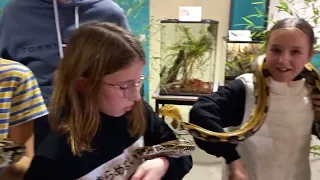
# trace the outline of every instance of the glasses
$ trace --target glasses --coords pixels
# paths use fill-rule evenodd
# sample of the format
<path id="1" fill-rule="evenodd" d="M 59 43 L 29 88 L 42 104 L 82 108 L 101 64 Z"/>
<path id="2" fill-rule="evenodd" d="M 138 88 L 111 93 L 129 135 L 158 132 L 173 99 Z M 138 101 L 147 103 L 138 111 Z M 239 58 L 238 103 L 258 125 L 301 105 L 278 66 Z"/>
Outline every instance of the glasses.
<path id="1" fill-rule="evenodd" d="M 137 91 L 140 92 L 140 89 L 142 85 L 143 81 L 141 79 L 140 82 L 130 83 L 132 84 L 126 84 L 121 86 L 105 82 L 102 82 L 108 85 L 119 89 L 123 92 L 123 96 L 128 99 L 133 99 L 136 95 Z"/>

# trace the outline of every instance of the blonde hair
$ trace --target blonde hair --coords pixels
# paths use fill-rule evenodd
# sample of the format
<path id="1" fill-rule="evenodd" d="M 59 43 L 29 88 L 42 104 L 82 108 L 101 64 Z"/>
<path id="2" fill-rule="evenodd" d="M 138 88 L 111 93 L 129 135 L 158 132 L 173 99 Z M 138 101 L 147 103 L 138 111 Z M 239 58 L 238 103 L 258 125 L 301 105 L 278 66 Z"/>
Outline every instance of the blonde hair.
<path id="1" fill-rule="evenodd" d="M 102 83 L 102 78 L 106 75 L 110 74 L 125 68 L 137 60 L 145 63 L 145 58 L 143 49 L 139 41 L 129 32 L 111 23 L 105 23 L 94 22 L 82 26 L 73 32 L 66 50 L 64 58 L 60 61 L 59 66 L 55 75 L 53 93 L 50 109 L 50 122 L 52 130 L 57 133 L 66 135 L 71 146 L 73 154 L 80 156 L 83 151 L 91 151 L 91 142 L 98 130 L 100 125 L 100 119 L 99 110 L 97 104 L 97 95 Z M 146 126 L 144 107 L 142 102 L 138 101 L 134 105 L 131 111 L 125 115 L 129 121 L 128 126 L 129 131 L 132 136 L 138 136 L 144 133 Z M 86 78 L 88 83 L 85 92 L 79 92 L 76 86 L 76 83 L 80 76 Z"/>

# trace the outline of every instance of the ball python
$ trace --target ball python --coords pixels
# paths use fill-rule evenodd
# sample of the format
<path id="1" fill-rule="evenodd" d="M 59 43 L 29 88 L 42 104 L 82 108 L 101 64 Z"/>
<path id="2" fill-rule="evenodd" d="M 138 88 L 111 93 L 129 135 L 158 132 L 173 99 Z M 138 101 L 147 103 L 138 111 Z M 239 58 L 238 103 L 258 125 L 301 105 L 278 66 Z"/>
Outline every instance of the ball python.
<path id="1" fill-rule="evenodd" d="M 183 122 L 178 108 L 172 105 L 166 105 L 159 109 L 159 113 L 165 116 L 169 116 L 173 118 L 171 124 L 173 128 L 179 131 L 186 130 L 194 137 L 201 140 L 211 142 L 220 142 L 237 143 L 244 140 L 257 132 L 264 122 L 268 111 L 269 103 L 269 88 L 267 84 L 267 77 L 271 74 L 267 71 L 265 60 L 265 56 L 259 56 L 256 60 L 254 66 L 254 77 L 253 75 L 254 88 L 255 104 L 250 116 L 249 120 L 244 123 L 239 129 L 229 132 L 215 132 L 208 130 L 204 128 L 188 122 Z M 310 63 L 307 63 L 304 69 L 301 74 L 306 79 L 307 85 L 311 88 L 320 90 L 320 75 L 316 68 Z M 320 123 L 319 125 L 319 135 L 320 133 Z"/>
<path id="2" fill-rule="evenodd" d="M 8 139 L 1 139 L 0 142 L 0 169 L 11 165 L 19 161 L 24 154 L 25 150 L 25 148 L 24 146 L 13 141 Z"/>
<path id="3" fill-rule="evenodd" d="M 157 157 L 164 156 L 176 158 L 183 156 L 187 156 L 192 154 L 190 153 L 195 150 L 195 143 L 189 140 L 178 138 L 179 139 L 169 141 L 155 145 L 142 147 L 136 149 L 135 152 L 138 157 L 142 159 L 151 159 Z"/>
<path id="4" fill-rule="evenodd" d="M 191 155 L 191 152 L 195 150 L 195 143 L 189 140 L 178 138 L 178 139 L 165 142 L 151 146 L 146 146 L 135 149 L 135 153 L 139 159 L 151 159 L 157 157 L 164 156 L 178 158 L 178 157 Z M 4 140 L 0 140 L 0 169 L 11 165 L 19 161 L 24 154 L 25 150 L 25 146 L 22 145 L 14 142 L 14 141 L 6 139 L 2 139 Z"/>

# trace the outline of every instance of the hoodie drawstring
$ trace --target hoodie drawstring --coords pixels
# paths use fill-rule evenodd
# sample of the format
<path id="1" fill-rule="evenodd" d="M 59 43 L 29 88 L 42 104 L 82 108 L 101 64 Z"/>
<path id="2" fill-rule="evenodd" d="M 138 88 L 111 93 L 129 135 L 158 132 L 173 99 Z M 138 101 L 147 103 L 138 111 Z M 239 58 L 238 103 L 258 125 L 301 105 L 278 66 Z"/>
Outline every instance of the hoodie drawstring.
<path id="1" fill-rule="evenodd" d="M 67 46 L 66 45 L 62 43 L 62 39 L 60 27 L 59 14 L 57 0 L 53 0 L 54 10 L 55 22 L 56 30 L 58 41 L 59 52 L 60 58 L 63 58 L 64 54 L 63 53 L 63 48 Z M 75 20 L 75 27 L 78 28 L 79 26 L 79 8 L 77 5 L 74 10 Z"/>

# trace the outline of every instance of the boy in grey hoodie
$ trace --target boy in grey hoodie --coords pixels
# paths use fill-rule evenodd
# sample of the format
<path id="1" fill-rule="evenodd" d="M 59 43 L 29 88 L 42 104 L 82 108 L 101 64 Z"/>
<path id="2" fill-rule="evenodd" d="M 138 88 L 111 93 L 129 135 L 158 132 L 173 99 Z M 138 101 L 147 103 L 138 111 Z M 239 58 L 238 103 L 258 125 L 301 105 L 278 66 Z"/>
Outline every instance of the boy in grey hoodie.
<path id="1" fill-rule="evenodd" d="M 42 94 L 47 105 L 49 104 L 50 98 L 52 93 L 53 75 L 57 67 L 59 59 L 63 57 L 63 48 L 68 42 L 68 38 L 71 32 L 81 24 L 91 21 L 100 21 L 113 22 L 129 30 L 128 22 L 123 9 L 117 5 L 114 1 L 110 0 L 11 0 L 4 9 L 2 19 L 0 25 L 0 57 L 17 61 L 25 65 L 31 69 L 37 78 Z M 35 122 L 35 143 L 36 147 L 49 132 L 48 120 L 46 116 L 42 119 Z"/>

